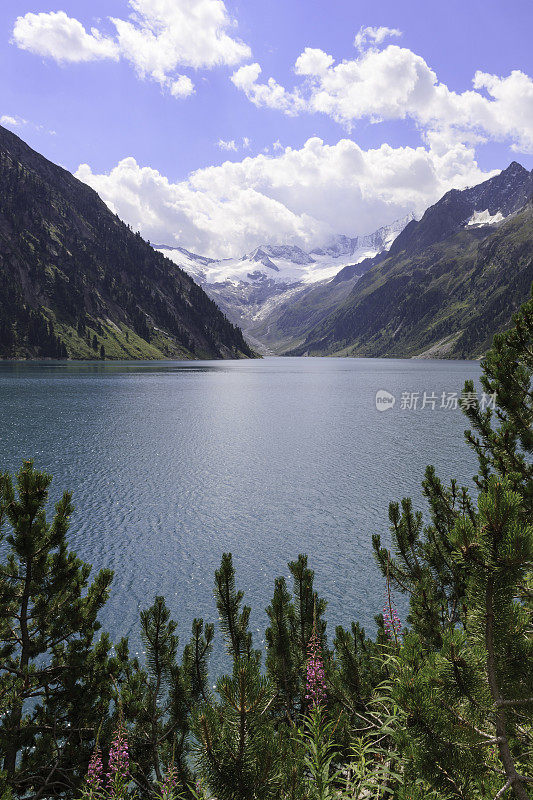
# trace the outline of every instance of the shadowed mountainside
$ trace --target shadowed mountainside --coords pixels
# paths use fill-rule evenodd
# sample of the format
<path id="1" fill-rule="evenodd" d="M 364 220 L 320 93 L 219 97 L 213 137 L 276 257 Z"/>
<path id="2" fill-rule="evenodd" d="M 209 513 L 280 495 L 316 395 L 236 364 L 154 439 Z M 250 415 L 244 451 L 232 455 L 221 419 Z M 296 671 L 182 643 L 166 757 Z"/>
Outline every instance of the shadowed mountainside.
<path id="1" fill-rule="evenodd" d="M 92 189 L 34 151 L 10 131 L 0 128 L 0 357 L 7 358 L 225 358 L 250 357 L 254 354 L 237 327 L 230 323 L 216 305 L 185 272 L 158 252 L 112 213 Z"/>
<path id="2" fill-rule="evenodd" d="M 375 258 L 371 267 L 353 286 L 349 294 L 337 308 L 309 331 L 304 341 L 288 352 L 293 355 L 339 355 L 385 357 L 439 357 L 462 358 L 479 357 L 487 350 L 494 334 L 508 327 L 514 313 L 528 297 L 533 277 L 533 175 L 514 161 L 506 170 L 483 184 L 461 191 L 452 190 L 426 211 L 420 222 L 411 222 L 397 238 L 388 253 Z M 354 268 L 346 266 L 333 281 L 333 285 L 354 279 Z"/>

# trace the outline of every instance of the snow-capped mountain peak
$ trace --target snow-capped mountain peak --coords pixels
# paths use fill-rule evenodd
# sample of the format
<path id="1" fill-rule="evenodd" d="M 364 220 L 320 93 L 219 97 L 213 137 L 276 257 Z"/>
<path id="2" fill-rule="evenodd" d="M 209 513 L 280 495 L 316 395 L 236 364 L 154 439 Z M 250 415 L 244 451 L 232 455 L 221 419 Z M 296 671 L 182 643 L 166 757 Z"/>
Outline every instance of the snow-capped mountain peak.
<path id="1" fill-rule="evenodd" d="M 181 247 L 156 246 L 157 248 L 205 286 L 226 284 L 230 285 L 270 283 L 287 287 L 310 284 L 332 278 L 346 265 L 354 264 L 387 250 L 401 230 L 415 217 L 412 213 L 405 217 L 368 235 L 351 237 L 339 235 L 322 248 L 316 248 L 308 252 L 295 245 L 261 245 L 242 257 L 217 260 L 196 255 Z"/>
<path id="2" fill-rule="evenodd" d="M 231 320 L 247 331 L 274 311 L 294 302 L 295 298 L 306 292 L 314 290 L 316 284 L 327 284 L 346 266 L 355 265 L 388 249 L 395 238 L 413 218 L 411 214 L 406 217 L 367 235 L 351 237 L 347 236 L 337 236 L 323 247 L 308 252 L 295 245 L 261 245 L 240 258 L 213 259 L 197 255 L 181 247 L 156 246 L 157 249 L 191 275 L 223 310 Z M 356 271 L 352 282 L 357 280 L 359 276 Z M 353 285 L 347 281 L 343 285 L 348 286 Z M 250 333 L 256 347 L 257 342 Z"/>
<path id="3" fill-rule="evenodd" d="M 351 263 L 356 263 L 364 258 L 369 257 L 365 252 L 374 250 L 373 255 L 388 249 L 396 237 L 415 217 L 413 212 L 387 226 L 383 226 L 372 233 L 362 236 L 350 237 L 343 235 L 337 235 L 329 246 L 312 250 L 311 255 L 328 256 L 332 258 L 340 258 L 346 255 L 351 259 Z M 362 252 L 366 254 L 361 257 Z"/>
<path id="4" fill-rule="evenodd" d="M 269 256 L 263 247 L 259 247 L 250 254 L 243 256 L 240 260 L 242 262 L 246 262 L 254 264 L 260 264 L 276 272 L 279 272 L 279 268 L 269 257 Z"/>
<path id="5" fill-rule="evenodd" d="M 312 264 L 315 260 L 307 253 L 298 246 L 284 245 L 264 245 L 258 247 L 250 254 L 242 258 L 244 259 L 257 260 L 257 256 L 264 257 L 271 259 L 279 259 L 302 265 Z"/>

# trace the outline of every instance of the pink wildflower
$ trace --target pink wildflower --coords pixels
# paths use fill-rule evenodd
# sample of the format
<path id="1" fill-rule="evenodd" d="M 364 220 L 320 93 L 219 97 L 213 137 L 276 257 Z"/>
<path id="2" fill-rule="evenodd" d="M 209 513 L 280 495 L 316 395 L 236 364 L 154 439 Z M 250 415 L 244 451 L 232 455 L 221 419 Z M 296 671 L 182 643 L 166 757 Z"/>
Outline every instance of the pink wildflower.
<path id="1" fill-rule="evenodd" d="M 392 605 L 383 607 L 383 615 L 385 634 L 391 641 L 393 638 L 397 641 L 398 637 L 402 634 L 402 625 L 396 609 Z"/>
<path id="2" fill-rule="evenodd" d="M 121 785 L 127 783 L 127 778 L 129 771 L 129 764 L 128 745 L 125 733 L 121 725 L 120 725 L 115 734 L 110 747 L 107 778 L 107 783 L 109 791 L 114 791 L 118 783 Z"/>
<path id="3" fill-rule="evenodd" d="M 324 665 L 322 657 L 320 641 L 315 628 L 313 628 L 313 632 L 308 644 L 307 676 L 306 687 L 306 698 L 309 702 L 312 709 L 318 709 L 327 701 Z"/>
<path id="4" fill-rule="evenodd" d="M 96 747 L 91 757 L 88 768 L 86 780 L 86 785 L 88 792 L 97 794 L 100 793 L 103 787 L 103 767 L 100 749 Z"/>
<path id="5" fill-rule="evenodd" d="M 178 778 L 177 771 L 174 766 L 171 766 L 167 769 L 165 777 L 161 785 L 161 800 L 173 800 L 178 784 Z"/>

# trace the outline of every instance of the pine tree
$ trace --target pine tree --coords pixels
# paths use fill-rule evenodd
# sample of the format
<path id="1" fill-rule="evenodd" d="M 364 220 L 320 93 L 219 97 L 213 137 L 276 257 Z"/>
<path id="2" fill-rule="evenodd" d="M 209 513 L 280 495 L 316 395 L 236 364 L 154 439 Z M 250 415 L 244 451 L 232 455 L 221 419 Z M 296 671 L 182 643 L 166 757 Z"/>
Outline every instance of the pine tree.
<path id="1" fill-rule="evenodd" d="M 466 517 L 458 521 L 453 536 L 458 562 L 463 564 L 468 577 L 467 604 L 470 613 L 466 625 L 470 660 L 479 659 L 475 675 L 482 680 L 477 693 L 484 692 L 483 705 L 488 711 L 483 723 L 494 736 L 507 780 L 505 786 L 511 788 L 518 800 L 527 800 L 526 783 L 533 783 L 533 637 L 531 608 L 516 600 L 526 583 L 528 570 L 533 566 L 533 524 L 524 522 L 523 500 L 520 494 L 512 491 L 509 480 L 490 476 L 486 491 L 479 495 L 478 516 L 475 522 Z"/>
<path id="2" fill-rule="evenodd" d="M 494 410 L 489 407 L 484 410 L 478 403 L 464 410 L 472 424 L 475 430 L 466 432 L 466 438 L 478 457 L 480 469 L 476 482 L 481 489 L 485 489 L 490 474 L 505 475 L 513 487 L 522 494 L 524 513 L 530 517 L 533 511 L 533 396 L 531 389 L 533 370 L 533 297 L 526 302 L 515 316 L 513 326 L 509 331 L 496 335 L 492 346 L 483 361 L 483 373 L 481 382 L 486 395 L 496 400 L 496 406 Z M 465 385 L 465 391 L 474 391 L 474 384 L 469 380 Z"/>
<path id="3" fill-rule="evenodd" d="M 381 627 L 378 631 L 378 638 L 376 643 L 365 635 L 365 630 L 357 623 L 352 623 L 350 631 L 337 626 L 334 641 L 334 660 L 329 669 L 329 689 L 330 703 L 334 703 L 343 711 L 353 730 L 358 728 L 361 723 L 360 713 L 364 713 L 375 688 L 385 679 L 388 674 L 382 659 L 384 636 Z"/>
<path id="4" fill-rule="evenodd" d="M 215 597 L 228 653 L 232 659 L 232 673 L 221 677 L 216 683 L 217 700 L 208 696 L 201 705 L 195 719 L 194 728 L 198 743 L 198 759 L 201 776 L 218 800 L 264 800 L 276 796 L 280 784 L 279 767 L 280 753 L 275 741 L 275 730 L 266 713 L 273 698 L 273 690 L 267 678 L 260 674 L 260 653 L 254 649 L 251 634 L 248 629 L 249 607 L 241 607 L 243 593 L 235 589 L 235 574 L 231 554 L 223 554 L 221 568 L 215 573 Z"/>
<path id="5" fill-rule="evenodd" d="M 410 595 L 409 630 L 399 654 L 393 697 L 406 715 L 406 729 L 397 739 L 408 759 L 407 776 L 426 779 L 442 798 L 475 798 L 501 797 L 508 791 L 518 800 L 528 800 L 533 779 L 533 605 L 532 601 L 533 529 L 531 523 L 533 430 L 533 400 L 531 390 L 533 371 L 533 301 L 529 301 L 515 318 L 515 328 L 497 337 L 483 364 L 483 387 L 495 399 L 495 411 L 478 407 L 466 409 L 476 432 L 467 431 L 465 436 L 479 457 L 479 472 L 476 483 L 481 492 L 475 505 L 465 489 L 459 490 L 454 483 L 446 490 L 429 467 L 423 489 L 430 506 L 431 520 L 426 526 L 420 513 L 413 513 L 409 499 L 390 506 L 390 517 L 395 559 L 374 536 L 374 549 L 383 572 L 397 589 Z M 474 392 L 473 383 L 467 382 L 465 391 Z"/>
<path id="6" fill-rule="evenodd" d="M 233 565 L 231 553 L 223 553 L 220 569 L 215 571 L 215 596 L 217 608 L 219 615 L 219 623 L 225 638 L 228 653 L 232 658 L 235 665 L 239 665 L 242 660 L 253 660 L 258 661 L 261 653 L 253 650 L 251 633 L 248 628 L 249 618 L 251 610 L 249 606 L 243 606 L 241 612 L 241 604 L 245 593 L 235 588 L 235 571 Z"/>
<path id="7" fill-rule="evenodd" d="M 193 709 L 200 699 L 207 695 L 207 660 L 212 647 L 213 626 L 204 626 L 201 620 L 194 620 L 192 640 L 185 648 L 181 665 L 177 660 L 178 639 L 175 633 L 176 627 L 162 597 L 156 597 L 153 606 L 141 612 L 141 635 L 145 650 L 145 666 L 141 667 L 137 660 L 129 661 L 127 653 L 123 653 L 125 680 L 120 687 L 120 703 L 129 726 L 130 751 L 132 762 L 132 776 L 141 792 L 155 797 L 158 787 L 172 771 L 181 791 L 186 791 L 193 778 L 190 767 L 190 726 Z"/>
<path id="8" fill-rule="evenodd" d="M 465 585 L 461 569 L 452 558 L 453 547 L 450 537 L 457 520 L 463 516 L 474 518 L 475 513 L 470 496 L 466 488 L 459 489 L 456 482 L 452 480 L 449 488 L 445 487 L 437 476 L 433 467 L 428 466 L 422 485 L 423 493 L 428 502 L 430 513 L 430 524 L 425 525 L 422 513 L 413 511 L 411 498 L 404 498 L 401 503 L 391 503 L 389 509 L 390 528 L 395 552 L 395 558 L 387 549 L 382 547 L 379 535 L 373 535 L 373 547 L 383 575 L 390 578 L 395 588 L 409 595 L 410 603 L 408 622 L 421 636 L 439 646 L 442 642 L 442 629 L 447 625 L 455 625 L 459 620 L 459 613 L 464 599 Z"/>
<path id="9" fill-rule="evenodd" d="M 297 560 L 288 564 L 293 580 L 294 615 L 292 621 L 292 634 L 297 643 L 301 666 L 305 665 L 307 657 L 307 646 L 315 628 L 323 650 L 325 649 L 325 636 L 326 624 L 323 618 L 326 607 L 326 601 L 318 596 L 314 589 L 314 571 L 308 567 L 308 559 L 306 555 L 300 554 Z"/>
<path id="10" fill-rule="evenodd" d="M 0 747 L 6 781 L 17 797 L 59 797 L 70 794 L 78 784 L 85 770 L 99 725 L 107 713 L 111 695 L 110 675 L 114 668 L 109 656 L 110 644 L 106 635 L 94 640 L 100 626 L 96 618 L 107 599 L 112 578 L 111 571 L 103 570 L 89 583 L 91 568 L 68 550 L 67 535 L 72 507 L 70 494 L 66 492 L 58 503 L 51 524 L 45 518 L 51 476 L 33 469 L 32 461 L 24 462 L 16 478 L 16 490 L 9 474 L 0 475 L 0 532 L 7 549 L 6 559 L 0 566 L 0 601 L 2 609 L 0 624 Z"/>
<path id="11" fill-rule="evenodd" d="M 326 644 L 326 623 L 323 617 L 326 607 L 326 601 L 318 596 L 314 588 L 314 572 L 308 566 L 307 555 L 300 554 L 297 560 L 288 564 L 293 580 L 293 595 L 288 592 L 284 578 L 276 579 L 273 599 L 267 610 L 270 623 L 265 633 L 267 647 L 266 662 L 267 673 L 276 690 L 276 699 L 273 710 L 277 709 L 286 719 L 294 721 L 298 714 L 305 713 L 307 705 L 305 697 L 305 666 L 307 658 L 307 649 L 315 625 L 326 659 L 330 656 Z"/>
<path id="12" fill-rule="evenodd" d="M 297 701 L 301 694 L 302 677 L 301 672 L 301 660 L 295 647 L 292 635 L 295 625 L 295 613 L 292 597 L 287 589 L 285 579 L 281 577 L 276 579 L 273 598 L 267 610 L 270 623 L 265 633 L 266 649 L 266 667 L 267 673 L 277 691 L 272 711 L 277 710 L 280 716 L 292 722 L 295 718 L 297 713 Z"/>

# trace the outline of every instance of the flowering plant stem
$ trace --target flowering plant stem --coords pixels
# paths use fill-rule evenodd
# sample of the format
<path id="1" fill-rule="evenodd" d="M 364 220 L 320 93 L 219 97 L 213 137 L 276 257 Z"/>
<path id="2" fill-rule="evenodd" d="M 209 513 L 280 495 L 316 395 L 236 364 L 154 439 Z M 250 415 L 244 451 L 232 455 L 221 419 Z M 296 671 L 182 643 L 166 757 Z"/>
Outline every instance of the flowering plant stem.
<path id="1" fill-rule="evenodd" d="M 304 719 L 303 727 L 299 732 L 300 741 L 305 749 L 304 764 L 308 772 L 309 798 L 313 800 L 329 800 L 335 796 L 334 787 L 337 777 L 337 772 L 332 769 L 332 762 L 336 754 L 336 749 L 332 741 L 334 726 L 333 722 L 326 720 L 325 710 L 321 705 L 312 709 Z"/>
<path id="2" fill-rule="evenodd" d="M 107 788 L 109 800 L 125 800 L 130 779 L 128 745 L 125 732 L 121 723 L 116 731 L 112 741 L 109 756 L 107 779 Z"/>

